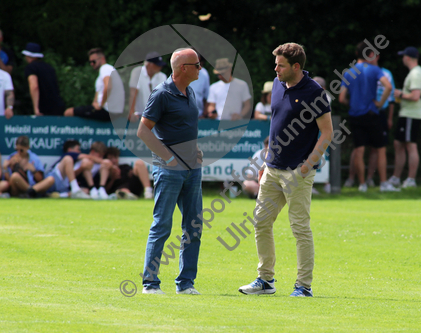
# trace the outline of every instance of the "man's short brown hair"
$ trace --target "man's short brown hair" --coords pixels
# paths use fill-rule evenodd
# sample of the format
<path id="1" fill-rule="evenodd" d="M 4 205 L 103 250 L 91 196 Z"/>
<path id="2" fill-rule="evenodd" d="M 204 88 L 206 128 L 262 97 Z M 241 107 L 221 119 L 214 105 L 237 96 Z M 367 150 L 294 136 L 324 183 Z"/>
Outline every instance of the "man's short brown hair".
<path id="1" fill-rule="evenodd" d="M 284 43 L 286 44 L 279 45 L 272 53 L 273 55 L 278 56 L 283 56 L 287 59 L 288 63 L 292 66 L 293 64 L 297 63 L 300 65 L 300 69 L 303 70 L 305 65 L 306 57 L 305 50 L 304 52 L 303 46 L 300 45 L 295 43 Z"/>
<path id="2" fill-rule="evenodd" d="M 119 157 L 120 155 L 120 150 L 118 148 L 114 147 L 108 147 L 106 151 L 106 152 L 105 156 L 108 157 L 108 156 Z"/>
<path id="3" fill-rule="evenodd" d="M 28 137 L 26 136 L 21 136 L 17 138 L 15 145 L 19 145 L 23 147 L 29 148 L 30 146 L 30 141 Z"/>
<path id="4" fill-rule="evenodd" d="M 88 56 L 91 56 L 93 54 L 97 54 L 102 56 L 106 56 L 105 55 L 102 49 L 100 48 L 93 48 L 88 51 Z"/>
<path id="5" fill-rule="evenodd" d="M 107 149 L 106 145 L 102 142 L 101 141 L 97 141 L 93 143 L 92 142 L 91 149 L 92 150 L 104 156 L 107 150 Z"/>

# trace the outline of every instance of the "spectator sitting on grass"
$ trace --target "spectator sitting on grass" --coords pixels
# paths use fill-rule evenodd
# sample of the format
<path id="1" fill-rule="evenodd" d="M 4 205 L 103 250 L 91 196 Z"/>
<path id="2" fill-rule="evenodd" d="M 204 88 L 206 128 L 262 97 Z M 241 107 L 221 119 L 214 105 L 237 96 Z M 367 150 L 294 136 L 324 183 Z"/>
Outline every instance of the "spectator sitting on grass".
<path id="1" fill-rule="evenodd" d="M 118 148 L 112 147 L 108 147 L 104 162 L 109 167 L 104 169 L 100 176 L 102 181 L 102 177 L 106 177 L 106 189 L 108 194 L 116 193 L 118 199 L 138 199 L 142 192 L 144 188 L 144 199 L 153 199 L 153 192 L 150 181 L 148 171 L 144 162 L 140 159 L 136 161 L 133 168 L 127 164 L 119 164 L 119 158 L 120 152 Z"/>
<path id="2" fill-rule="evenodd" d="M 10 196 L 11 195 L 7 192 L 9 188 L 9 182 L 5 180 L 4 176 L 2 173 L 1 154 L 0 155 L 0 198 L 9 198 Z"/>
<path id="3" fill-rule="evenodd" d="M 91 197 L 82 190 L 79 186 L 76 179 L 74 168 L 75 163 L 83 158 L 92 159 L 90 155 L 81 153 L 79 140 L 69 140 L 64 143 L 63 148 L 64 153 L 52 166 L 50 170 L 47 174 L 48 178 L 50 176 L 54 178 L 54 183 L 47 191 L 51 197 L 67 197 L 83 199 L 91 199 Z M 71 189 L 69 194 L 69 188 Z"/>
<path id="4" fill-rule="evenodd" d="M 76 177 L 79 184 L 81 188 L 87 188 L 92 199 L 108 199 L 108 196 L 104 187 L 105 187 L 106 177 L 104 182 L 100 181 L 99 174 L 108 168 L 108 162 L 104 161 L 103 159 L 107 149 L 106 145 L 102 141 L 97 141 L 92 144 L 90 150 L 89 155 L 80 159 L 75 163 L 74 168 Z"/>

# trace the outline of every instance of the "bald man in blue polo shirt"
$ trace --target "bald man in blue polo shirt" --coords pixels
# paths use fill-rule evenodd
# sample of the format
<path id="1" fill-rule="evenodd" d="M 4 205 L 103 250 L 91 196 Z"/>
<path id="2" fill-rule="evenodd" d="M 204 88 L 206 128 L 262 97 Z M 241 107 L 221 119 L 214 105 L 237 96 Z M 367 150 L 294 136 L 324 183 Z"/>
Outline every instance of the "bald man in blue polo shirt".
<path id="1" fill-rule="evenodd" d="M 332 134 L 331 110 L 324 90 L 308 76 L 308 72 L 303 70 L 306 58 L 304 49 L 296 43 L 285 43 L 274 50 L 277 77 L 274 81 L 271 106 L 272 112 L 269 147 L 264 171 L 260 171 L 260 188 L 254 218 L 255 236 L 259 262 L 258 269 L 258 278 L 250 284 L 240 287 L 239 291 L 245 294 L 275 294 L 275 242 L 273 232 L 273 224 L 283 207 L 287 204 L 291 229 L 296 239 L 298 272 L 293 293 L 289 296 L 298 297 L 312 297 L 313 293 L 311 287 L 314 263 L 314 246 L 312 232 L 310 228 L 310 208 L 312 187 L 317 166 L 321 157 L 330 143 Z M 319 129 L 322 134 L 318 140 Z"/>
<path id="2" fill-rule="evenodd" d="M 171 58 L 172 75 L 164 82 L 160 84 L 152 91 L 143 114 L 138 131 L 138 135 L 152 151 L 153 159 L 154 197 L 155 204 L 153 214 L 153 222 L 151 226 L 146 249 L 143 277 L 143 294 L 163 294 L 158 276 L 162 253 L 165 242 L 171 234 L 173 213 L 177 204 L 182 214 L 182 226 L 183 234 L 180 249 L 180 274 L 175 280 L 177 294 L 200 294 L 193 286 L 197 273 L 197 266 L 200 246 L 201 222 L 197 217 L 202 211 L 201 164 L 202 154 L 197 148 L 198 126 L 198 109 L 193 89 L 188 85 L 193 81 L 198 79 L 201 66 L 196 52 L 191 49 L 181 49 L 175 51 Z M 164 251 L 173 253 L 174 249 L 169 245 Z M 166 254 L 164 262 L 169 260 Z"/>

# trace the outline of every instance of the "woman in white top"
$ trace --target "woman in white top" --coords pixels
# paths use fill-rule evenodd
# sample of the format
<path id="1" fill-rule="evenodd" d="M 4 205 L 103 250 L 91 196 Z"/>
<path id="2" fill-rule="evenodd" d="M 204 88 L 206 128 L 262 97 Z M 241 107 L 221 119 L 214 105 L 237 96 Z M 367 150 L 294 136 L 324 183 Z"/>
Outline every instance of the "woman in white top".
<path id="1" fill-rule="evenodd" d="M 254 115 L 254 119 L 261 120 L 270 120 L 272 112 L 271 107 L 271 98 L 273 83 L 273 81 L 267 81 L 269 82 L 265 82 L 262 92 L 262 94 L 261 101 L 256 105 Z"/>

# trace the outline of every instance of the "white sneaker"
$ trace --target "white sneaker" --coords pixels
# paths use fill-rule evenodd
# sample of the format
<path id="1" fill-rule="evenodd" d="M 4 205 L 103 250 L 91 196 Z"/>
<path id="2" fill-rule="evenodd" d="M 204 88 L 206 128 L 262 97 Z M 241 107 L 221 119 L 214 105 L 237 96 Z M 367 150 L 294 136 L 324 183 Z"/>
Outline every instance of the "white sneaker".
<path id="1" fill-rule="evenodd" d="M 147 199 L 153 199 L 153 189 L 151 187 L 147 187 L 144 192 L 144 198 Z"/>
<path id="2" fill-rule="evenodd" d="M 367 185 L 365 182 L 364 184 L 360 184 L 358 188 L 359 191 L 364 193 L 367 192 Z"/>
<path id="3" fill-rule="evenodd" d="M 369 188 L 370 187 L 374 187 L 376 186 L 372 178 L 368 179 L 367 178 L 366 182 Z"/>
<path id="4" fill-rule="evenodd" d="M 90 191 L 90 197 L 93 199 L 99 199 L 99 193 L 97 188 L 95 187 L 93 187 Z"/>
<path id="5" fill-rule="evenodd" d="M 165 292 L 164 292 L 159 288 L 150 288 L 144 287 L 142 291 L 143 294 L 165 294 Z"/>
<path id="6" fill-rule="evenodd" d="M 272 281 L 267 281 L 260 278 L 258 278 L 250 284 L 240 287 L 238 291 L 244 294 L 273 294 L 276 292 L 275 283 L 275 279 L 270 280 Z"/>
<path id="7" fill-rule="evenodd" d="M 380 186 L 380 192 L 399 192 L 402 190 L 399 188 L 397 188 L 392 185 L 392 184 L 387 181 L 383 182 L 382 182 Z"/>
<path id="8" fill-rule="evenodd" d="M 348 179 L 347 179 L 344 184 L 344 187 L 353 187 L 354 183 L 354 180 Z"/>
<path id="9" fill-rule="evenodd" d="M 7 193 L 2 193 L 0 194 L 0 198 L 10 198 L 10 194 L 6 192 Z"/>
<path id="10" fill-rule="evenodd" d="M 139 198 L 136 195 L 130 192 L 120 191 L 122 190 L 117 190 L 115 193 L 117 199 L 124 200 L 136 200 Z"/>
<path id="11" fill-rule="evenodd" d="M 326 184 L 325 184 L 323 188 L 325 193 L 326 193 L 330 194 L 331 192 L 331 185 L 332 184 L 328 183 Z"/>
<path id="12" fill-rule="evenodd" d="M 399 178 L 395 176 L 393 176 L 389 178 L 388 182 L 394 186 L 397 187 L 397 186 L 401 186 L 401 182 Z"/>
<path id="13" fill-rule="evenodd" d="M 76 192 L 72 192 L 70 197 L 74 199 L 91 199 L 91 197 L 82 190 L 81 189 Z"/>
<path id="14" fill-rule="evenodd" d="M 415 180 L 416 179 L 410 178 L 408 178 L 403 182 L 402 187 L 403 188 L 417 187 Z"/>
<path id="15" fill-rule="evenodd" d="M 177 294 L 187 294 L 196 295 L 200 295 L 200 293 L 193 287 L 180 291 L 176 291 Z"/>
<path id="16" fill-rule="evenodd" d="M 100 187 L 98 191 L 99 199 L 104 200 L 108 200 L 108 195 L 104 187 Z"/>
<path id="17" fill-rule="evenodd" d="M 320 194 L 318 190 L 316 188 L 312 187 L 312 194 L 317 195 L 319 195 Z"/>

